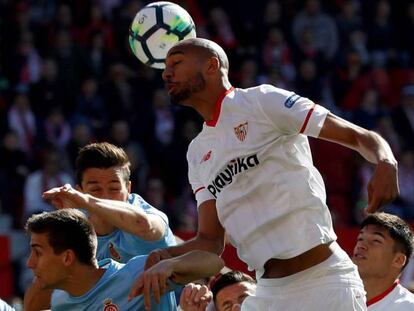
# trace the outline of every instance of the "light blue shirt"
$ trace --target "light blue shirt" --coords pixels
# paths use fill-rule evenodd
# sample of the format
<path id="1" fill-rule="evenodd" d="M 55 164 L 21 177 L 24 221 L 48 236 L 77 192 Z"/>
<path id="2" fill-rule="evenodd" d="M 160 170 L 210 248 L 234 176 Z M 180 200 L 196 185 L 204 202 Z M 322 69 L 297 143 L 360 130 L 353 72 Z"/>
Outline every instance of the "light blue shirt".
<path id="1" fill-rule="evenodd" d="M 55 290 L 52 295 L 51 304 L 51 309 L 58 311 L 79 311 L 83 310 L 94 311 L 134 311 L 145 310 L 144 305 L 144 300 L 142 295 L 134 298 L 128 303 L 128 295 L 132 286 L 142 271 L 143 273 L 145 261 L 148 256 L 136 256 L 125 264 L 119 263 L 110 259 L 106 259 L 99 262 L 100 268 L 106 269 L 105 273 L 92 289 L 82 296 L 75 297 L 62 290 Z M 177 310 L 174 292 L 169 292 L 161 297 L 160 304 L 157 304 L 153 298 L 151 300 L 151 311 L 168 311 Z M 175 286 L 171 282 L 170 285 Z"/>
<path id="2" fill-rule="evenodd" d="M 140 238 L 135 235 L 117 229 L 109 235 L 103 236 L 98 236 L 98 240 L 97 259 L 100 260 L 107 258 L 111 258 L 121 263 L 125 263 L 133 257 L 140 255 L 147 255 L 153 250 L 159 248 L 165 248 L 176 244 L 175 238 L 169 226 L 168 219 L 166 215 L 146 202 L 143 198 L 136 194 L 129 194 L 128 203 L 129 203 L 146 213 L 159 216 L 165 224 L 166 229 L 163 237 L 157 241 L 147 241 Z"/>
<path id="3" fill-rule="evenodd" d="M 15 309 L 13 308 L 4 301 L 1 298 L 0 301 L 0 311 L 15 311 Z"/>

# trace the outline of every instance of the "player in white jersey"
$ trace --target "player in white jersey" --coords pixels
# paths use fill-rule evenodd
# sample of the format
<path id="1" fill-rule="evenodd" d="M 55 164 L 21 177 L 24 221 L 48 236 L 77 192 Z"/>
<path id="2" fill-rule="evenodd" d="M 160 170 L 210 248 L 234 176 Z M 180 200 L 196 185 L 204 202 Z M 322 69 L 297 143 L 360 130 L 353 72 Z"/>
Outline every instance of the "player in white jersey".
<path id="1" fill-rule="evenodd" d="M 135 256 L 124 265 L 109 258 L 98 262 L 96 258 L 97 238 L 92 225 L 83 213 L 75 209 L 63 209 L 55 211 L 34 215 L 26 222 L 26 229 L 31 237 L 31 253 L 27 263 L 28 267 L 33 270 L 39 287 L 53 290 L 51 305 L 52 310 L 72 311 L 77 310 L 123 310 L 144 310 L 144 297 L 140 296 L 133 299 L 128 299 L 129 290 L 136 278 L 147 279 L 143 268 L 147 256 Z M 145 304 L 152 305 L 151 310 L 158 311 L 176 310 L 175 294 L 170 291 L 177 286 L 218 272 L 223 266 L 223 261 L 215 254 L 203 251 L 194 251 L 182 256 L 163 261 L 151 268 L 148 272 L 158 273 L 169 284 L 169 288 L 164 288 L 161 297 L 152 298 L 152 294 L 148 290 L 146 298 L 151 297 Z"/>
<path id="2" fill-rule="evenodd" d="M 403 311 L 414 310 L 414 294 L 410 292 L 400 284 L 398 279 L 413 253 L 413 233 L 410 225 L 397 216 L 385 213 L 375 213 L 370 215 L 362 222 L 360 231 L 352 259 L 357 266 L 365 287 L 367 294 L 367 305 L 369 311 Z"/>
<path id="3" fill-rule="evenodd" d="M 239 255 L 251 268 L 256 270 L 258 281 L 256 297 L 249 297 L 243 302 L 242 310 L 365 310 L 363 287 L 355 266 L 337 244 L 330 214 L 325 202 L 326 196 L 322 178 L 313 165 L 307 135 L 341 144 L 357 151 L 369 161 L 377 165 L 369 186 L 369 212 L 375 211 L 379 206 L 392 200 L 398 195 L 397 163 L 388 144 L 379 135 L 348 122 L 332 114 L 324 108 L 297 94 L 267 84 L 247 89 L 233 88 L 228 79 L 229 63 L 224 50 L 212 41 L 197 38 L 180 41 L 168 53 L 163 77 L 173 102 L 192 107 L 200 113 L 205 121 L 202 131 L 190 144 L 188 151 L 189 178 L 197 200 L 199 216 L 198 232 L 195 238 L 180 245 L 152 252 L 147 261 L 147 267 L 169 256 L 176 256 L 194 249 L 210 250 L 219 254 L 223 251 L 225 230 L 237 249 Z"/>

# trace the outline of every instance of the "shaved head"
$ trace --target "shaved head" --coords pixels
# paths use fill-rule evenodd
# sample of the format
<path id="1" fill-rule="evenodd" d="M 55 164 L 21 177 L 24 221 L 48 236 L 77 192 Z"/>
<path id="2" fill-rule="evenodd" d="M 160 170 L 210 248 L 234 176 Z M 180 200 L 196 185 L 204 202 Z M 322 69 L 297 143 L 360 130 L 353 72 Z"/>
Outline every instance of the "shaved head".
<path id="1" fill-rule="evenodd" d="M 212 57 L 217 57 L 220 63 L 220 68 L 228 72 L 229 68 L 229 62 L 226 54 L 224 50 L 219 45 L 212 41 L 207 39 L 201 38 L 192 38 L 180 41 L 171 49 L 169 53 L 174 50 L 181 48 L 179 47 L 195 49 L 199 54 L 197 55 L 203 56 L 207 58 Z"/>

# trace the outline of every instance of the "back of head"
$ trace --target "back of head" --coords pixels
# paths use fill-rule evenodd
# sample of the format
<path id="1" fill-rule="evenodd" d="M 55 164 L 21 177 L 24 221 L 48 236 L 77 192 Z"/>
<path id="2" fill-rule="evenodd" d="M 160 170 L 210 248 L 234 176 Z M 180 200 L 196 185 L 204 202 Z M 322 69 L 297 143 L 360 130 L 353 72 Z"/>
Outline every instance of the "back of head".
<path id="1" fill-rule="evenodd" d="M 88 169 L 93 168 L 105 169 L 113 167 L 120 167 L 122 168 L 125 181 L 128 182 L 130 178 L 130 162 L 127 155 L 123 149 L 116 146 L 106 142 L 101 143 L 91 143 L 80 149 L 78 156 L 76 160 L 76 174 L 77 184 L 80 185 L 82 184 L 83 173 Z"/>
<path id="2" fill-rule="evenodd" d="M 361 229 L 368 225 L 373 225 L 381 227 L 387 229 L 391 237 L 396 243 L 396 247 L 395 251 L 399 251 L 406 255 L 407 259 L 404 267 L 406 266 L 413 253 L 413 232 L 409 224 L 399 217 L 398 216 L 382 212 L 368 215 L 361 224 Z"/>
<path id="3" fill-rule="evenodd" d="M 213 299 L 215 300 L 219 291 L 228 286 L 239 283 L 243 282 L 247 282 L 247 283 L 256 285 L 256 281 L 253 278 L 246 274 L 240 271 L 230 271 L 226 273 L 221 275 L 214 280 L 212 282 L 211 286 L 211 290 L 213 294 Z"/>
<path id="4" fill-rule="evenodd" d="M 68 249 L 71 249 L 75 254 L 79 262 L 88 265 L 94 264 L 96 260 L 95 257 L 97 245 L 97 237 L 92 225 L 81 211 L 74 209 L 63 209 L 50 212 L 44 212 L 40 214 L 32 215 L 27 221 L 25 229 L 28 233 L 43 234 L 47 234 L 49 243 L 53 249 L 55 254 L 59 254 Z"/>
<path id="5" fill-rule="evenodd" d="M 214 42 L 210 40 L 202 38 L 192 38 L 180 41 L 174 46 L 174 48 L 182 46 L 190 47 L 196 49 L 200 56 L 205 56 L 206 58 L 211 57 L 217 57 L 220 63 L 220 68 L 226 72 L 224 73 L 228 73 L 229 69 L 229 63 L 227 55 L 221 46 Z"/>

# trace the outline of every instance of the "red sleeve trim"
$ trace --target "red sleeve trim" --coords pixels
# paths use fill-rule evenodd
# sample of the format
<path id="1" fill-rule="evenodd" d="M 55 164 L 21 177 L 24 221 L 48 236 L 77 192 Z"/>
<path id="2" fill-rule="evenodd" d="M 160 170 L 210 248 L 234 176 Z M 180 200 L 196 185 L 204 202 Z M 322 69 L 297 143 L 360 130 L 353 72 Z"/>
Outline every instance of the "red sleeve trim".
<path id="1" fill-rule="evenodd" d="M 204 185 L 203 187 L 201 187 L 194 191 L 194 195 L 195 194 L 200 191 L 204 189 L 205 189 Z"/>
<path id="2" fill-rule="evenodd" d="M 367 306 L 369 306 L 381 300 L 387 296 L 400 282 L 397 279 L 391 287 L 381 294 L 375 297 L 374 297 L 367 302 Z"/>
<path id="3" fill-rule="evenodd" d="M 309 121 L 310 118 L 314 110 L 316 105 L 314 104 L 310 110 L 309 110 L 304 122 L 300 131 L 300 134 L 302 134 L 305 130 Z"/>

